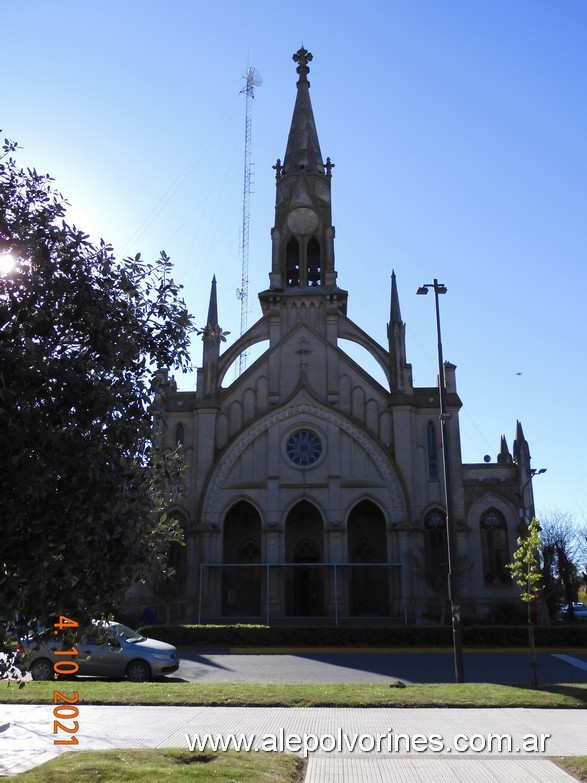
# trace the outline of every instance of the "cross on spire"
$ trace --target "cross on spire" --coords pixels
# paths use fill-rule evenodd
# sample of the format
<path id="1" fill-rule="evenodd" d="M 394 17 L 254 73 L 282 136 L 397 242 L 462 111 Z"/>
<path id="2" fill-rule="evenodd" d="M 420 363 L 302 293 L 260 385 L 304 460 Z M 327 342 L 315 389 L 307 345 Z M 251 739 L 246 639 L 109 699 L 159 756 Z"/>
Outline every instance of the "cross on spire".
<path id="1" fill-rule="evenodd" d="M 310 70 L 308 63 L 312 61 L 313 57 L 311 53 L 302 46 L 293 56 L 292 59 L 299 64 L 295 71 L 301 76 L 298 83 L 307 82 L 307 75 Z"/>

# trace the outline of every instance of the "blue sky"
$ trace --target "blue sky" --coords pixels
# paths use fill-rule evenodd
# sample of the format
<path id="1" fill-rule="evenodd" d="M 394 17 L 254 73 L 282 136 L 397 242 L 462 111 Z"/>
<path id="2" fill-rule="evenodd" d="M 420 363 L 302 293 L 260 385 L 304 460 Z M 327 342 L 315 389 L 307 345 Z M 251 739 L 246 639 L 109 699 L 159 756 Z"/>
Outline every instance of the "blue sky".
<path id="1" fill-rule="evenodd" d="M 0 128 L 22 145 L 20 161 L 52 174 L 71 204 L 70 221 L 113 243 L 118 255 L 170 253 L 190 309 L 201 325 L 205 317 L 212 273 L 218 277 L 220 324 L 235 337 L 240 330 L 240 234 L 242 207 L 245 98 L 240 94 L 247 65 L 254 66 L 264 77 L 254 100 L 252 151 L 254 169 L 249 256 L 249 326 L 260 314 L 256 293 L 268 287 L 275 190 L 272 165 L 283 156 L 295 97 L 295 66 L 290 57 L 302 42 L 314 55 L 310 76 L 312 98 L 322 152 L 334 161 L 333 204 L 339 284 L 349 291 L 349 316 L 385 346 L 391 270 L 395 268 L 416 386 L 435 385 L 437 369 L 433 300 L 415 296 L 416 287 L 437 278 L 449 288 L 441 303 L 444 356 L 457 366 L 463 460 L 475 463 L 497 455 L 502 433 L 512 449 L 517 418 L 522 422 L 535 466 L 548 471 L 533 482 L 537 509 L 569 511 L 579 523 L 587 521 L 587 469 L 585 465 L 586 317 L 587 49 L 587 3 L 580 0 L 386 0 L 349 4 L 320 0 L 285 3 L 193 2 L 21 0 L 2 7 L 2 90 Z M 193 387 L 193 376 L 177 378 L 181 389 Z M 201 361 L 200 343 L 193 341 L 194 365 Z"/>

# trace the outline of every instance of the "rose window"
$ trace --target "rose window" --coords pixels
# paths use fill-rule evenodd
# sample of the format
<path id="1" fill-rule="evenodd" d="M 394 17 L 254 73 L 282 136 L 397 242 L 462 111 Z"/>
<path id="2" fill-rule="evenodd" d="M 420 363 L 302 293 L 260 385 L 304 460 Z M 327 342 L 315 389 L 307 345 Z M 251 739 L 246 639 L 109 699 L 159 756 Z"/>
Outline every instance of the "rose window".
<path id="1" fill-rule="evenodd" d="M 323 448 L 321 439 L 316 433 L 311 430 L 303 429 L 295 432 L 287 439 L 286 446 L 286 453 L 289 459 L 296 465 L 302 467 L 310 466 L 318 461 L 322 454 Z"/>

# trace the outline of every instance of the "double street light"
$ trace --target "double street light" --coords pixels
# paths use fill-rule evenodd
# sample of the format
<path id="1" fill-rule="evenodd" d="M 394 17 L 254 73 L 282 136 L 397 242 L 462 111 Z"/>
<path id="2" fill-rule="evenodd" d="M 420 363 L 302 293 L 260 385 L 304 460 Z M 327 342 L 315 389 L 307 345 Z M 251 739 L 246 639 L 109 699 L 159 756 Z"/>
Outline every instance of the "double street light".
<path id="1" fill-rule="evenodd" d="M 437 341 L 439 372 L 438 378 L 439 386 L 439 397 L 440 417 L 443 457 L 443 467 L 446 509 L 447 550 L 448 566 L 448 583 L 449 599 L 451 607 L 455 677 L 455 682 L 460 683 L 464 682 L 460 602 L 459 593 L 457 552 L 455 530 L 453 515 L 448 423 L 452 415 L 447 411 L 446 400 L 446 379 L 442 348 L 439 303 L 439 295 L 447 292 L 446 286 L 434 279 L 433 283 L 420 286 L 416 293 L 420 295 L 426 295 L 429 289 L 434 290 L 437 334 Z"/>

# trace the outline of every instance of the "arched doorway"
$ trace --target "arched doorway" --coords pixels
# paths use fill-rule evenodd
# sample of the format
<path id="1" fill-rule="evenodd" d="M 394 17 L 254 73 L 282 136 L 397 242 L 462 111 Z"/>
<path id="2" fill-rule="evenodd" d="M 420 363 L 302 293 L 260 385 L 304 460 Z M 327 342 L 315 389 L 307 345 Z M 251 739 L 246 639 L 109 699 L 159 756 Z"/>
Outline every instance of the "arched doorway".
<path id="1" fill-rule="evenodd" d="M 389 570 L 381 564 L 388 563 L 386 525 L 382 511 L 372 501 L 364 500 L 357 504 L 350 513 L 348 523 L 348 547 L 349 561 L 353 564 L 351 571 L 350 612 L 352 616 L 371 616 L 380 617 L 389 615 Z"/>
<path id="2" fill-rule="evenodd" d="M 224 521 L 223 538 L 223 563 L 229 567 L 223 568 L 222 593 L 222 616 L 252 616 L 256 617 L 261 615 L 261 569 L 259 565 L 261 561 L 261 520 L 257 511 L 249 502 L 241 501 L 230 509 Z"/>
<path id="3" fill-rule="evenodd" d="M 324 580 L 321 567 L 316 564 L 323 563 L 324 537 L 323 519 L 317 508 L 307 501 L 301 501 L 293 507 L 287 516 L 285 528 L 285 561 L 294 565 L 286 579 L 286 614 L 290 616 L 324 616 Z"/>

